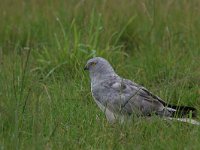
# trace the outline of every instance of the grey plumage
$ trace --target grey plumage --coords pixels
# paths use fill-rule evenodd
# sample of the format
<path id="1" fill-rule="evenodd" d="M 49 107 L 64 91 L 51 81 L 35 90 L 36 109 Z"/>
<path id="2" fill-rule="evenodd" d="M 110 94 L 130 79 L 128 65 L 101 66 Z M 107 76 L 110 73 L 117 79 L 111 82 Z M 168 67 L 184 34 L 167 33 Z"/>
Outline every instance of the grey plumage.
<path id="1" fill-rule="evenodd" d="M 164 117 L 168 118 L 172 118 L 177 112 L 183 116 L 187 115 L 190 110 L 194 116 L 194 114 L 196 111 L 194 108 L 181 106 L 179 107 L 166 104 L 162 99 L 154 95 L 145 88 L 127 79 L 124 79 L 117 75 L 112 67 L 106 59 L 100 57 L 96 57 L 89 60 L 84 68 L 89 71 L 91 82 L 91 91 L 95 101 L 100 108 L 105 114 L 108 121 L 112 123 L 119 119 L 122 121 L 127 117 L 131 115 L 142 116 L 150 116 L 153 114 Z M 181 113 L 178 109 L 183 111 Z"/>

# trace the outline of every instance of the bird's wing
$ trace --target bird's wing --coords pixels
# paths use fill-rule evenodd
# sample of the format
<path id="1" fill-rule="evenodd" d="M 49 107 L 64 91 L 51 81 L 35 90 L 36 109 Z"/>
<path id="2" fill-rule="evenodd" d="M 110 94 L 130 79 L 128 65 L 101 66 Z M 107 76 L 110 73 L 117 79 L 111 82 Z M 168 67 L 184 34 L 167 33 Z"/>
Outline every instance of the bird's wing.
<path id="1" fill-rule="evenodd" d="M 107 102 L 106 105 L 112 110 L 116 112 L 120 112 L 124 114 L 131 114 L 135 113 L 141 115 L 149 115 L 153 113 L 157 113 L 163 111 L 165 103 L 165 102 L 158 97 L 149 92 L 147 89 L 129 80 L 120 78 L 112 78 L 102 83 L 103 86 L 105 91 L 101 91 L 101 94 L 104 95 L 104 101 L 106 98 Z"/>

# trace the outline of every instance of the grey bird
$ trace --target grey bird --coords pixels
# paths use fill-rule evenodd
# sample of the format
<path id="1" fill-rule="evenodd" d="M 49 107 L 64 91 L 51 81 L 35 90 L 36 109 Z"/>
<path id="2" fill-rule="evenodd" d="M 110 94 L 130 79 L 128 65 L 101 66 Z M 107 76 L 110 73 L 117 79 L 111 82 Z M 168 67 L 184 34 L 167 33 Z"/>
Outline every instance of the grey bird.
<path id="1" fill-rule="evenodd" d="M 183 122 L 188 122 L 194 124 L 200 125 L 200 123 L 190 118 L 196 117 L 197 112 L 195 108 L 186 106 L 177 106 L 168 104 L 163 100 L 159 97 L 153 94 L 144 87 L 133 82 L 127 79 L 122 78 L 116 74 L 114 70 L 110 64 L 106 59 L 99 57 L 95 57 L 88 60 L 85 66 L 84 70 L 88 70 L 89 72 L 91 83 L 91 90 L 94 100 L 102 111 L 105 113 L 107 119 L 111 124 L 117 121 L 124 122 L 126 118 L 130 118 L 130 116 L 147 116 L 149 117 L 153 115 L 157 115 L 166 119 L 177 120 Z"/>

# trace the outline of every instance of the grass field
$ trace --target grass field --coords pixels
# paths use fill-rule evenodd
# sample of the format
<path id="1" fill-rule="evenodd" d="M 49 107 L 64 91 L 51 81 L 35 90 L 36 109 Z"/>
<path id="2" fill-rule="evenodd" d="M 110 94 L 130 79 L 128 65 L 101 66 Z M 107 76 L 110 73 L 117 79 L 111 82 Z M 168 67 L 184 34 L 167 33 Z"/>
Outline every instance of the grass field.
<path id="1" fill-rule="evenodd" d="M 57 0 L 17 0 L 1 0 L 0 8 L 1 12 L 0 23 L 0 150 L 15 149 L 126 149 L 200 149 L 200 127 L 182 123 L 166 121 L 156 117 L 149 121 L 142 118 L 135 118 L 131 123 L 110 125 L 93 100 L 90 91 L 90 82 L 88 73 L 83 70 L 86 61 L 93 56 L 102 56 L 109 60 L 119 75 L 132 80 L 150 89 L 153 93 L 174 104 L 194 106 L 200 111 L 200 1 L 196 0 L 191 1 L 185 0 L 113 0 Z"/>

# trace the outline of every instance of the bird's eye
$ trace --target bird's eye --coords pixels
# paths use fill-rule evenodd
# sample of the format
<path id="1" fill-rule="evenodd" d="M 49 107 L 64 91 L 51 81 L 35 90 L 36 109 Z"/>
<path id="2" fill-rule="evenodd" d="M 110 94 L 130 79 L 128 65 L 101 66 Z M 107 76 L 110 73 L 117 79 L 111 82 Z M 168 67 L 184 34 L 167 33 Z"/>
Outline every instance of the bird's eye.
<path id="1" fill-rule="evenodd" d="M 97 63 L 98 62 L 91 62 L 91 66 L 95 66 Z"/>

